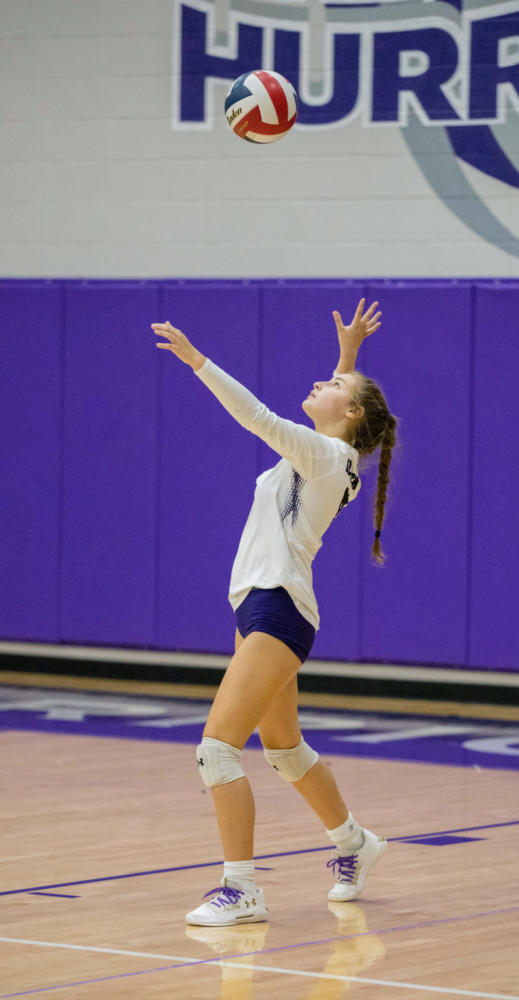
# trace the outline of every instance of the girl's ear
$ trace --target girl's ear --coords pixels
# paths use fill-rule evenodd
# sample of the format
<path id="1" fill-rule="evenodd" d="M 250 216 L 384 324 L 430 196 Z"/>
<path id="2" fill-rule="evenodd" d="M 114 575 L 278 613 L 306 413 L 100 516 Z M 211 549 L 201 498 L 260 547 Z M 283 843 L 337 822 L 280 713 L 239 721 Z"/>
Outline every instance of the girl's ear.
<path id="1" fill-rule="evenodd" d="M 345 414 L 351 418 L 361 420 L 365 413 L 364 407 L 359 404 L 352 402 Z"/>

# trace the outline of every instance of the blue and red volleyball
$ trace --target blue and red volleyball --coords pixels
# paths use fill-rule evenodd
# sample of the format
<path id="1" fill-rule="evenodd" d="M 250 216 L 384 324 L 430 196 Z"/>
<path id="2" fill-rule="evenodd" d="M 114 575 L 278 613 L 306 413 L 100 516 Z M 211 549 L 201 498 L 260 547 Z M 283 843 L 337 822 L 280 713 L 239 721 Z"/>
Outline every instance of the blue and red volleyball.
<path id="1" fill-rule="evenodd" d="M 242 74 L 231 86 L 225 101 L 225 113 L 228 124 L 239 137 L 248 141 L 258 143 L 267 143 L 275 141 L 287 134 L 296 121 L 298 104 L 297 94 L 291 83 L 282 75 L 273 71 L 260 69 Z"/>

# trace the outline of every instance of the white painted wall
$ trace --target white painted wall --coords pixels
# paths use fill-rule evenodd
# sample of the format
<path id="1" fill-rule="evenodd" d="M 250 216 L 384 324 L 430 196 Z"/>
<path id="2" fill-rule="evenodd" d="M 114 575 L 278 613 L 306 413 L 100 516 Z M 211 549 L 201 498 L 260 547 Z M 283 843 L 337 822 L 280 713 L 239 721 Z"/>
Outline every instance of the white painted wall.
<path id="1" fill-rule="evenodd" d="M 171 74 L 176 74 L 172 0 L 0 0 L 0 277 L 111 277 L 115 278 L 253 276 L 516 276 L 518 272 L 519 190 L 463 164 L 459 169 L 485 207 L 512 233 L 509 251 L 480 236 L 435 193 L 412 155 L 400 127 L 365 127 L 359 117 L 331 129 L 297 127 L 282 141 L 260 148 L 233 136 L 223 117 L 223 101 L 229 85 L 222 81 L 211 82 L 219 112 L 204 130 L 172 129 Z M 510 101 L 507 121 L 508 151 L 519 150 L 519 118 Z M 450 18 L 458 15 L 445 4 L 426 3 L 424 9 L 443 7 Z"/>

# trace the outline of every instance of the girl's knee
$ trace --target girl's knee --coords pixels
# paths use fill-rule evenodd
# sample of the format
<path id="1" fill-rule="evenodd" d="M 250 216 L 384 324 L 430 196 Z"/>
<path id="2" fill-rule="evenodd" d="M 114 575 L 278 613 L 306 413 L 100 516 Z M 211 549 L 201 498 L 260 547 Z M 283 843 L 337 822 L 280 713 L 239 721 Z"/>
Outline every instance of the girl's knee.
<path id="1" fill-rule="evenodd" d="M 297 745 L 289 748 L 264 748 L 264 754 L 267 761 L 278 773 L 284 780 L 293 783 L 298 781 L 305 776 L 312 767 L 317 763 L 319 756 L 317 752 L 307 744 L 302 737 Z"/>
<path id="2" fill-rule="evenodd" d="M 272 728 L 266 729 L 260 726 L 259 731 L 260 739 L 264 750 L 271 749 L 289 750 L 297 746 L 301 739 L 301 732 L 299 727 L 287 730 L 287 728 L 279 729 Z"/>
<path id="3" fill-rule="evenodd" d="M 223 723 L 212 724 L 208 722 L 205 727 L 201 738 L 205 738 L 214 739 L 242 750 L 248 737 L 244 739 L 234 731 L 232 725 Z"/>

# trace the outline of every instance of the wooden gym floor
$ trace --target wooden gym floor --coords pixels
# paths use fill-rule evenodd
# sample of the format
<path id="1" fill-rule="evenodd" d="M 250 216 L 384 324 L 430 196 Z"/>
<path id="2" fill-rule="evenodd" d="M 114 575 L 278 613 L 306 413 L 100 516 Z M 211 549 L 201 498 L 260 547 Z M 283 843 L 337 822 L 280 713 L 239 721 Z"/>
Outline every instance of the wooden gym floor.
<path id="1" fill-rule="evenodd" d="M 293 789 L 270 771 L 254 736 L 243 752 L 243 762 L 255 792 L 257 813 L 255 852 L 258 884 L 264 888 L 271 919 L 268 923 L 219 929 L 186 926 L 183 915 L 221 880 L 221 852 L 210 794 L 201 783 L 193 759 L 212 692 L 208 689 L 16 674 L 0 673 L 1 827 L 0 999 L 34 996 L 94 1000 L 268 1000 L 411 1000 L 470 997 L 519 999 L 519 883 L 518 872 L 519 790 L 519 710 L 505 707 L 380 702 L 306 694 L 300 698 L 304 735 L 331 766 L 358 821 L 391 839 L 386 855 L 370 875 L 362 898 L 354 904 L 328 903 L 330 844 L 319 822 Z"/>

